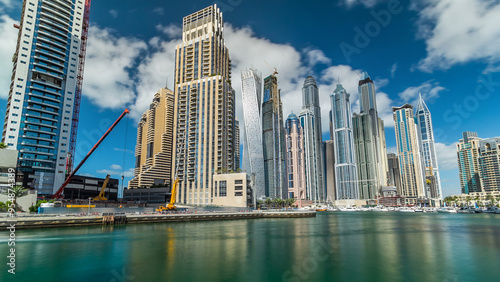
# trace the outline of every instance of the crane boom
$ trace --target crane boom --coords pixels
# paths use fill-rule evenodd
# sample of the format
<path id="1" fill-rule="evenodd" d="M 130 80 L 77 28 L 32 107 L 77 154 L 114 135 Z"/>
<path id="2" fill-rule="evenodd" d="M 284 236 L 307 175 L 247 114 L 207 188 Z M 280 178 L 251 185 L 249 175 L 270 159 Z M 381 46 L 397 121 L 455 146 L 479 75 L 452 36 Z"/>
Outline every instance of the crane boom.
<path id="1" fill-rule="evenodd" d="M 100 192 L 99 195 L 93 198 L 94 201 L 105 201 L 108 199 L 104 197 L 105 192 L 105 188 L 106 188 L 110 178 L 110 176 L 108 173 L 105 179 Z"/>
<path id="2" fill-rule="evenodd" d="M 123 118 L 125 115 L 129 113 L 129 109 L 125 109 L 123 113 L 120 116 L 106 132 L 99 140 L 94 146 L 87 154 L 84 158 L 79 164 L 71 173 L 67 178 L 65 181 L 53 196 L 55 198 L 60 198 L 64 189 L 71 180 L 76 173 L 90 156 L 97 148 L 102 142 L 116 126 Z"/>

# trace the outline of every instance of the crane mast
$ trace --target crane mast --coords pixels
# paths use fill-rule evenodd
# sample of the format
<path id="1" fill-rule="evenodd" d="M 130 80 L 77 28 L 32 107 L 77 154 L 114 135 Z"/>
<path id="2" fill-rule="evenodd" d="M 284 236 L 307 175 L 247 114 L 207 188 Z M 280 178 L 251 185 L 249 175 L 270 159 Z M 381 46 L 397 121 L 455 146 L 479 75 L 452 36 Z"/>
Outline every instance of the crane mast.
<path id="1" fill-rule="evenodd" d="M 76 145 L 77 132 L 78 128 L 80 108 L 82 92 L 84 70 L 86 53 L 86 52 L 89 24 L 90 9 L 91 5 L 91 0 L 86 0 L 85 3 L 83 21 L 81 40 L 78 68 L 76 86 L 72 119 L 71 133 L 70 137 L 68 158 L 67 163 L 66 171 L 66 175 L 69 175 L 72 171 Z"/>

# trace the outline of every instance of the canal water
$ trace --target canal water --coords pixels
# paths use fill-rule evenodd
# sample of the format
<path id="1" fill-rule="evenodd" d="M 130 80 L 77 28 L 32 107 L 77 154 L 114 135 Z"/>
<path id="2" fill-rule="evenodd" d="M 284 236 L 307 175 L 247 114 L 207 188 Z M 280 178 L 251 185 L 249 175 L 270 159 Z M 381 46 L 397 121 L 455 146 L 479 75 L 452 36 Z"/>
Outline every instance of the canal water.
<path id="1" fill-rule="evenodd" d="M 176 223 L 144 224 L 117 226 L 23 230 L 16 230 L 16 275 L 8 274 L 6 265 L 8 252 L 7 232 L 0 232 L 0 252 L 1 256 L 0 281 L 230 281 L 451 281 L 498 281 L 500 274 L 500 215 L 491 214 L 442 214 L 354 212 L 319 212 L 316 218 L 280 219 L 263 219 Z"/>

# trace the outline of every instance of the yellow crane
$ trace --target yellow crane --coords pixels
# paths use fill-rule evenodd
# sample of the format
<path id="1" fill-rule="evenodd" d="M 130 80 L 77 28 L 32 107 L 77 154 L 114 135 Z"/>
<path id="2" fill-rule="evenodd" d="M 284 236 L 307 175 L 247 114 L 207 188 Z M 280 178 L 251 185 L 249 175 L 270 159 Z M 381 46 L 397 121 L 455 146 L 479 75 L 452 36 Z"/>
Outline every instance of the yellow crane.
<path id="1" fill-rule="evenodd" d="M 177 187 L 179 182 L 179 178 L 176 178 L 173 184 L 171 192 L 171 197 L 170 201 L 165 208 L 165 206 L 159 206 L 158 209 L 155 210 L 158 212 L 167 211 L 176 210 L 175 202 L 176 200 Z"/>
<path id="2" fill-rule="evenodd" d="M 104 197 L 105 189 L 106 188 L 110 178 L 110 176 L 108 173 L 105 179 L 100 192 L 99 195 L 93 198 L 94 201 L 107 201 L 107 199 L 108 198 Z"/>

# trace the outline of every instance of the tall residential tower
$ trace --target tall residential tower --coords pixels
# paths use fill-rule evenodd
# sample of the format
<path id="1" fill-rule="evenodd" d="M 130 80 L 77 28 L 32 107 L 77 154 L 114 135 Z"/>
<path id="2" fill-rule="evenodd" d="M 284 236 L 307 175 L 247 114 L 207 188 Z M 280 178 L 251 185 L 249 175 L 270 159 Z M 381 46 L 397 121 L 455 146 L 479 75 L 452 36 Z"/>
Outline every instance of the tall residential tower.
<path id="1" fill-rule="evenodd" d="M 300 200 L 305 200 L 310 198 L 309 191 L 306 191 L 306 181 L 304 144 L 304 134 L 303 129 L 297 116 L 292 113 L 288 117 L 285 123 L 286 141 L 286 151 L 287 179 L 288 197 Z"/>
<path id="2" fill-rule="evenodd" d="M 406 104 L 401 107 L 392 107 L 395 126 L 396 139 L 402 186 L 401 189 L 402 196 L 406 197 L 407 204 L 415 204 L 417 199 L 425 197 L 423 172 L 420 154 L 419 140 L 413 112 L 413 105 Z"/>
<path id="3" fill-rule="evenodd" d="M 321 110 L 319 103 L 319 91 L 316 82 L 312 76 L 308 76 L 305 81 L 302 90 L 302 99 L 303 105 L 302 110 L 299 115 L 300 122 L 304 132 L 305 170 L 306 168 L 306 184 L 309 200 L 316 201 L 326 201 L 325 192 L 323 154 L 322 141 Z"/>
<path id="4" fill-rule="evenodd" d="M 435 145 L 431 114 L 420 94 L 419 99 L 415 114 L 415 119 L 416 121 L 420 147 L 426 181 L 426 192 L 428 198 L 437 199 L 442 199 L 442 192 Z"/>
<path id="5" fill-rule="evenodd" d="M 76 130 L 72 130 L 72 122 L 77 127 L 77 119 L 73 120 L 75 113 L 78 113 L 79 103 L 77 95 L 77 84 L 83 73 L 79 72 L 78 66 L 83 67 L 83 56 L 80 56 L 84 31 L 84 15 L 88 16 L 88 11 L 85 7 L 85 1 L 67 0 L 46 0 L 42 1 L 26 0 L 23 3 L 16 50 L 13 57 L 13 67 L 5 120 L 2 133 L 2 142 L 6 143 L 10 148 L 19 150 L 19 160 L 18 164 L 26 179 L 25 185 L 37 189 L 39 194 L 53 194 L 64 181 L 68 156 L 70 152 L 70 142 L 76 141 Z"/>
<path id="6" fill-rule="evenodd" d="M 480 150 L 479 151 L 481 138 L 479 138 L 477 132 L 463 132 L 463 137 L 457 145 L 457 155 L 459 167 L 459 173 L 462 193 L 467 194 L 474 192 L 482 192 L 482 188 L 481 184 L 480 175 L 479 156 Z"/>
<path id="7" fill-rule="evenodd" d="M 212 204 L 214 190 L 212 178 L 214 173 L 235 170 L 235 94 L 231 84 L 231 62 L 228 51 L 224 43 L 222 14 L 215 4 L 204 9 L 183 18 L 182 42 L 176 47 L 175 74 L 174 132 L 175 147 L 172 175 L 178 177 L 180 181 L 178 195 L 178 201 L 185 204 L 207 205 Z"/>
<path id="8" fill-rule="evenodd" d="M 254 69 L 242 70 L 241 76 L 242 84 L 242 104 L 244 119 L 244 138 L 243 161 L 242 165 L 244 170 L 249 174 L 255 176 L 254 187 L 255 199 L 264 199 L 266 195 L 265 184 L 264 163 L 262 137 L 262 78 L 261 73 Z"/>
<path id="9" fill-rule="evenodd" d="M 273 74 L 264 79 L 264 96 L 262 108 L 263 151 L 264 155 L 264 161 L 266 197 L 275 198 L 286 198 L 287 194 L 287 186 L 285 180 L 284 130 L 283 119 L 282 104 L 278 84 L 277 77 Z"/>
<path id="10" fill-rule="evenodd" d="M 358 173 L 355 158 L 352 125 L 350 95 L 342 86 L 341 84 L 337 84 L 336 90 L 330 95 L 332 108 L 332 128 L 335 154 L 334 158 L 335 164 L 335 178 L 336 200 L 353 199 L 359 199 L 358 178 Z"/>

